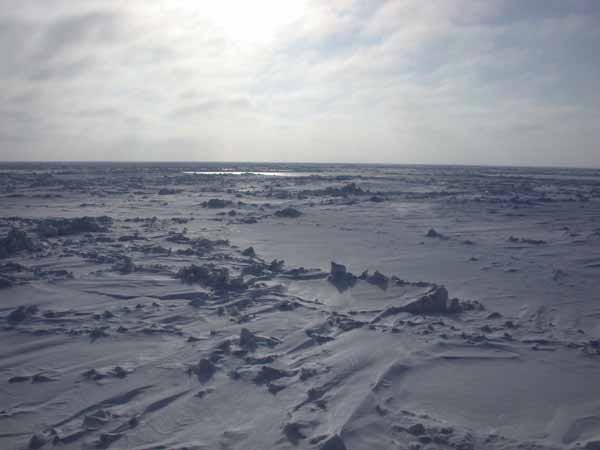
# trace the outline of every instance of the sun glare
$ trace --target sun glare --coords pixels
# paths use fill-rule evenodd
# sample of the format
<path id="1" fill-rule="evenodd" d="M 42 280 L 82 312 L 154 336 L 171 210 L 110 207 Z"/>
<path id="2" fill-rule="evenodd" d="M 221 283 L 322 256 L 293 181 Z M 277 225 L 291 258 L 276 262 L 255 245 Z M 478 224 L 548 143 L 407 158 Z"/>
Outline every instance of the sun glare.
<path id="1" fill-rule="evenodd" d="M 304 0 L 285 1 L 281 0 L 205 0 L 196 6 L 196 11 L 199 15 L 207 20 L 228 39 L 240 44 L 267 44 L 274 40 L 279 33 L 302 17 L 306 6 Z"/>

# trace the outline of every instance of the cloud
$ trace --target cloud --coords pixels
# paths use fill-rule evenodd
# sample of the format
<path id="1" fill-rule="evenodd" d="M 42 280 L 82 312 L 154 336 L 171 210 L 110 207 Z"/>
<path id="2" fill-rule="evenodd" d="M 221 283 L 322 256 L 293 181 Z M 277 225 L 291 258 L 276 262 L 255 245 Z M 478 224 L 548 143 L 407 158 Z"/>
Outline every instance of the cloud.
<path id="1" fill-rule="evenodd" d="M 231 113 L 232 111 L 249 109 L 251 106 L 250 102 L 244 98 L 236 98 L 232 99 L 228 99 L 204 100 L 183 106 L 179 107 L 172 112 L 171 116 L 175 118 L 180 118 L 188 116 L 201 115 L 216 111 L 221 111 L 227 113 Z"/>
<path id="2" fill-rule="evenodd" d="M 92 0 L 81 2 L 63 0 L 0 2 L 0 159 L 91 159 L 106 158 L 252 160 L 326 160 L 330 161 L 600 165 L 599 139 L 600 71 L 600 4 L 592 0 L 511 0 L 432 2 L 412 0 L 298 0 L 291 9 L 269 0 L 257 0 L 253 7 L 230 0 L 151 2 L 144 1 Z"/>
<path id="3" fill-rule="evenodd" d="M 117 25 L 119 17 L 116 13 L 106 12 L 90 12 L 85 14 L 64 17 L 49 25 L 43 34 L 40 38 L 41 43 L 35 57 L 44 60 L 59 56 L 70 49 L 79 48 L 86 44 L 94 46 L 113 42 L 118 38 Z"/>
<path id="4" fill-rule="evenodd" d="M 82 58 L 74 61 L 64 62 L 60 64 L 48 65 L 43 65 L 34 69 L 29 75 L 30 79 L 34 81 L 45 81 L 55 79 L 63 79 L 74 78 L 83 74 L 86 70 L 90 69 L 94 62 L 92 58 Z"/>

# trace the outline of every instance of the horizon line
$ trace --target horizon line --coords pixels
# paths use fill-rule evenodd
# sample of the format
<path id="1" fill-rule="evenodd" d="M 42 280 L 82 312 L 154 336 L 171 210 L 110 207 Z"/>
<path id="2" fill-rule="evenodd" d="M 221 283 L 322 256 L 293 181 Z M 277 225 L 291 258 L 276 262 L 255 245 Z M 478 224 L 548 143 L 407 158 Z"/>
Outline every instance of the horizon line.
<path id="1" fill-rule="evenodd" d="M 5 164 L 108 164 L 205 164 L 281 164 L 299 165 L 304 164 L 309 165 L 368 166 L 411 166 L 415 167 L 419 166 L 442 167 L 483 167 L 514 168 L 557 169 L 600 170 L 600 166 L 590 166 L 586 167 L 575 165 L 547 165 L 525 164 L 521 165 L 515 164 L 457 163 L 400 163 L 378 162 L 340 162 L 288 161 L 229 161 L 175 160 L 19 160 L 0 160 L 0 165 Z"/>

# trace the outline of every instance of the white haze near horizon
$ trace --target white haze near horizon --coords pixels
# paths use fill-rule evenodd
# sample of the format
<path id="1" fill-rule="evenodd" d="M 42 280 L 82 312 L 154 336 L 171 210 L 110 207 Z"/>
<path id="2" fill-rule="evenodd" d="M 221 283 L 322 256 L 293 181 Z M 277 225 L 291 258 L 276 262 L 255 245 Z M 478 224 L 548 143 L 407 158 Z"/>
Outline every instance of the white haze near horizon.
<path id="1" fill-rule="evenodd" d="M 0 160 L 69 160 L 302 161 L 600 166 L 600 2 L 589 0 L 387 0 L 238 0 L 159 1 L 121 0 L 0 0 Z"/>

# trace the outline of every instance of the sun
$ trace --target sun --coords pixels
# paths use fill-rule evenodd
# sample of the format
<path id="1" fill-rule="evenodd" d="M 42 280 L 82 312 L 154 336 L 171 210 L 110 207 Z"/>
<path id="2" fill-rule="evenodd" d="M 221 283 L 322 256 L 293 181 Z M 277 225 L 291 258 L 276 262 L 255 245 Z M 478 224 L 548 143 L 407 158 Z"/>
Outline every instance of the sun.
<path id="1" fill-rule="evenodd" d="M 306 6 L 305 0 L 206 0 L 195 3 L 196 11 L 199 16 L 207 20 L 227 39 L 239 44 L 247 44 L 252 45 L 267 44 L 276 39 L 278 34 L 302 17 Z"/>

